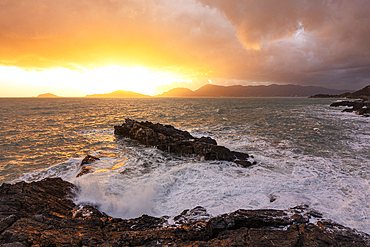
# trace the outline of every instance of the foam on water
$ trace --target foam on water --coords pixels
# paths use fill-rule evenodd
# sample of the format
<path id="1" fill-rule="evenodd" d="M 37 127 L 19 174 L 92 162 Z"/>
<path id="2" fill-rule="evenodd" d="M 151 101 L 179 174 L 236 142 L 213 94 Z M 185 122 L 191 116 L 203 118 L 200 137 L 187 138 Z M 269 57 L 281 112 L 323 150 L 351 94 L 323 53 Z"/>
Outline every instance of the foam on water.
<path id="1" fill-rule="evenodd" d="M 12 183 L 15 183 L 20 181 L 31 182 L 35 181 L 39 181 L 46 178 L 50 178 L 59 177 L 65 180 L 70 181 L 72 177 L 76 176 L 80 164 L 83 158 L 70 158 L 68 161 L 57 164 L 50 167 L 23 174 L 19 178 L 12 181 Z"/>
<path id="2" fill-rule="evenodd" d="M 75 199 L 76 204 L 90 205 L 97 206 L 102 211 L 113 217 L 127 218 L 138 217 L 145 213 L 150 214 L 153 207 L 153 199 L 155 192 L 153 186 L 149 183 L 142 184 L 132 183 L 132 181 L 122 181 L 120 177 L 109 176 L 109 183 L 106 177 L 99 178 L 97 175 L 86 175 L 72 181 L 80 188 L 78 195 Z"/>
<path id="3" fill-rule="evenodd" d="M 185 209 L 193 208 L 199 205 L 205 207 L 210 214 L 216 215 L 233 211 L 241 208 L 250 209 L 265 208 L 284 209 L 304 204 L 322 213 L 326 217 L 343 224 L 366 232 L 370 229 L 368 212 L 370 201 L 367 196 L 370 191 L 369 179 L 360 179 L 354 175 L 332 167 L 338 160 L 302 155 L 296 156 L 289 150 L 280 153 L 279 157 L 274 157 L 273 148 L 263 156 L 258 155 L 259 164 L 250 168 L 242 168 L 231 162 L 207 162 L 196 159 L 172 157 L 152 148 L 146 148 L 135 144 L 130 146 L 129 142 L 125 142 L 126 148 L 132 150 L 129 153 L 118 151 L 115 158 L 106 157 L 89 165 L 93 170 L 91 173 L 75 179 L 81 159 L 72 159 L 67 162 L 52 167 L 48 170 L 36 172 L 26 175 L 21 179 L 28 180 L 38 180 L 44 177 L 59 176 L 79 186 L 80 191 L 74 202 L 78 204 L 85 204 L 94 205 L 106 213 L 114 217 L 129 218 L 135 217 L 145 214 L 156 216 L 168 215 L 172 216 L 177 215 Z M 286 157 L 283 161 L 281 156 Z"/>
<path id="4" fill-rule="evenodd" d="M 209 136 L 216 139 L 218 143 L 236 151 L 245 152 L 253 155 L 258 164 L 248 168 L 243 168 L 231 162 L 206 161 L 195 158 L 182 158 L 167 154 L 153 148 L 144 147 L 133 141 L 114 137 L 112 128 L 98 126 L 72 132 L 70 136 L 84 139 L 90 154 L 97 156 L 101 159 L 89 165 L 92 172 L 77 178 L 80 163 L 84 156 L 80 153 L 77 158 L 71 158 L 50 167 L 41 169 L 23 175 L 17 180 L 34 181 L 47 177 L 60 177 L 79 186 L 79 194 L 75 199 L 75 203 L 94 205 L 112 217 L 131 218 L 146 214 L 157 216 L 167 215 L 172 216 L 180 214 L 183 210 L 201 206 L 205 207 L 210 214 L 215 215 L 231 212 L 240 208 L 249 209 L 267 208 L 284 209 L 304 204 L 322 213 L 325 217 L 347 226 L 370 233 L 370 151 L 370 138 L 369 119 L 330 108 L 326 104 L 319 104 L 307 99 L 305 104 L 276 106 L 265 99 L 263 108 L 257 104 L 250 106 L 254 101 L 246 99 L 220 100 L 200 99 L 208 104 L 214 103 L 214 107 L 206 108 L 194 101 L 183 101 L 194 106 L 179 107 L 168 112 L 162 112 L 158 122 L 166 123 L 173 119 L 175 126 L 188 131 L 196 137 Z M 164 101 L 162 109 L 172 106 L 170 101 Z M 130 114 L 138 114 L 144 110 L 130 109 Z M 151 120 L 152 115 L 139 116 L 144 120 Z M 180 111 L 183 107 L 186 111 Z"/>

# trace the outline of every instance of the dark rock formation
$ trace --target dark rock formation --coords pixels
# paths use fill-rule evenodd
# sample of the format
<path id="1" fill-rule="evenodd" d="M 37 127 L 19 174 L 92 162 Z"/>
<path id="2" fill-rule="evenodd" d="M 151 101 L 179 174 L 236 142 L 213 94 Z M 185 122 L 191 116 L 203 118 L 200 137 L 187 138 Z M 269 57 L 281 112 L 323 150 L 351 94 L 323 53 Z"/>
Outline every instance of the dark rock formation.
<path id="1" fill-rule="evenodd" d="M 153 146 L 163 151 L 176 154 L 182 156 L 188 156 L 195 155 L 203 157 L 206 160 L 215 160 L 232 161 L 245 167 L 252 165 L 252 163 L 248 160 L 249 156 L 248 154 L 231 151 L 225 147 L 217 145 L 217 142 L 213 139 L 209 137 L 194 138 L 189 132 L 176 129 L 172 126 L 168 125 L 164 125 L 157 123 L 156 124 L 149 122 L 140 122 L 126 118 L 125 122 L 120 126 L 114 126 L 114 133 L 117 135 L 133 139 L 144 145 Z"/>
<path id="2" fill-rule="evenodd" d="M 350 94 L 348 91 L 347 93 L 339 94 L 340 95 L 324 94 L 320 94 L 312 95 L 308 98 L 347 98 Z"/>
<path id="3" fill-rule="evenodd" d="M 101 160 L 97 157 L 91 156 L 92 155 L 87 155 L 81 162 L 80 166 L 84 166 L 84 165 L 92 163 L 96 161 L 97 160 Z"/>
<path id="4" fill-rule="evenodd" d="M 343 110 L 343 112 L 351 112 L 355 111 L 356 114 L 361 115 L 368 117 L 370 116 L 370 100 L 366 99 L 361 99 L 363 100 L 345 101 L 341 101 L 332 103 L 330 106 L 333 107 L 344 106 L 351 107 L 353 108 L 348 108 Z"/>
<path id="5" fill-rule="evenodd" d="M 89 155 L 87 155 L 82 161 L 80 165 L 80 169 L 76 177 L 79 177 L 86 174 L 91 172 L 92 168 L 91 168 L 85 165 L 95 162 L 96 160 L 100 160 L 99 158 Z"/>
<path id="6" fill-rule="evenodd" d="M 298 246 L 369 246 L 369 235 L 342 226 L 332 222 L 323 220 L 320 214 L 303 206 L 287 210 L 239 210 L 235 212 L 218 216 L 212 218 L 203 207 L 197 207 L 191 210 L 186 210 L 178 216 L 171 218 L 166 216 L 159 218 L 144 215 L 138 218 L 126 220 L 110 217 L 91 206 L 77 206 L 70 199 L 76 189 L 75 186 L 58 178 L 49 178 L 39 182 L 10 184 L 1 184 L 0 189 L 0 246 L 7 246 L 171 246 Z"/>

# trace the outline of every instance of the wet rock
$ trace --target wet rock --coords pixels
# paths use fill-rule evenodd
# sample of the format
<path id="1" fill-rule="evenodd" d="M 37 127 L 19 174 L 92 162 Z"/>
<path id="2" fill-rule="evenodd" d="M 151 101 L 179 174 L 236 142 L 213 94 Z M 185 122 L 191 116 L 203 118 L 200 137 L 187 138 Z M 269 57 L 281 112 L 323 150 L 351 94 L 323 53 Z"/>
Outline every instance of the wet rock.
<path id="1" fill-rule="evenodd" d="M 296 212 L 288 212 L 280 210 L 245 210 L 241 209 L 233 213 L 218 216 L 213 218 L 209 220 L 206 227 L 206 231 L 209 236 L 215 237 L 222 231 L 237 229 L 244 227 L 249 228 L 272 228 L 270 227 L 278 228 L 285 227 L 290 225 L 299 223 L 300 224 L 308 223 L 308 218 L 301 215 Z"/>
<path id="2" fill-rule="evenodd" d="M 82 161 L 80 165 L 81 166 L 95 162 L 97 160 L 101 160 L 97 157 L 91 156 L 92 155 L 87 155 Z"/>
<path id="3" fill-rule="evenodd" d="M 366 97 L 364 97 L 364 98 L 360 100 L 348 101 L 341 101 L 335 102 L 330 105 L 331 107 L 335 107 L 344 106 L 351 107 L 353 108 L 348 108 L 343 110 L 343 112 L 354 112 L 358 115 L 361 115 L 366 117 L 370 116 L 370 99 Z"/>
<path id="4" fill-rule="evenodd" d="M 209 137 L 202 137 L 198 139 L 200 142 L 208 143 L 210 144 L 217 145 L 217 142 L 213 139 Z"/>
<path id="5" fill-rule="evenodd" d="M 18 217 L 14 215 L 10 215 L 1 219 L 0 220 L 0 232 L 4 231 L 7 228 L 15 222 L 18 218 Z"/>
<path id="6" fill-rule="evenodd" d="M 90 164 L 96 161 L 96 160 L 100 160 L 99 158 L 89 155 L 87 155 L 82 161 L 80 165 L 80 168 L 78 174 L 77 173 L 76 177 L 79 177 L 86 174 L 90 173 L 92 170 L 92 168 L 87 166 L 86 165 L 86 164 Z"/>
<path id="7" fill-rule="evenodd" d="M 358 115 L 362 115 L 368 117 L 370 116 L 370 106 L 368 106 L 357 110 L 356 111 L 355 113 Z"/>
<path id="8" fill-rule="evenodd" d="M 79 177 L 89 173 L 92 171 L 92 168 L 87 166 L 84 166 L 80 167 L 78 174 L 77 173 L 76 177 Z"/>
<path id="9" fill-rule="evenodd" d="M 209 137 L 194 138 L 189 132 L 176 129 L 172 126 L 168 125 L 164 125 L 157 123 L 156 124 L 149 122 L 140 122 L 126 118 L 125 122 L 120 126 L 114 126 L 114 133 L 119 136 L 133 139 L 144 145 L 153 146 L 163 151 L 183 156 L 197 156 L 202 157 L 206 160 L 213 160 L 232 161 L 245 167 L 251 166 L 253 163 L 247 159 L 251 156 L 247 155 L 249 154 L 231 151 L 225 147 L 217 145 L 217 142 L 213 139 Z"/>
<path id="10" fill-rule="evenodd" d="M 270 203 L 276 201 L 278 198 L 279 197 L 274 194 L 271 194 L 269 195 Z"/>
<path id="11" fill-rule="evenodd" d="M 208 214 L 206 209 L 200 206 L 198 206 L 193 209 L 187 209 L 183 211 L 180 215 L 174 217 L 173 220 L 176 225 L 180 225 L 189 224 L 199 221 L 201 219 L 209 219 L 213 216 L 209 214 Z"/>
<path id="12" fill-rule="evenodd" d="M 167 246 L 298 246 L 370 246 L 370 236 L 327 220 L 323 219 L 321 214 L 310 209 L 304 205 L 286 210 L 245 210 L 241 209 L 234 212 L 213 217 L 207 213 L 206 209 L 199 206 L 190 210 L 184 210 L 179 216 L 158 218 L 146 215 L 133 219 L 124 220 L 117 218 L 111 218 L 94 207 L 87 205 L 76 205 L 72 202 L 71 197 L 77 188 L 73 185 L 58 178 L 49 178 L 38 182 L 28 183 L 4 184 L 0 186 L 0 246 Z M 168 224 L 171 219 L 174 224 Z"/>
<path id="13" fill-rule="evenodd" d="M 5 217 L 13 215 L 18 218 L 21 217 L 33 217 L 37 215 L 46 215 L 54 217 L 67 217 L 71 215 L 71 209 L 75 206 L 72 201 L 67 198 L 68 196 L 72 196 L 72 189 L 76 189 L 75 186 L 59 178 L 48 178 L 36 183 L 30 183 L 20 182 L 12 185 L 4 183 L 0 187 L 0 218 L 2 221 Z"/>
<path id="14" fill-rule="evenodd" d="M 41 222 L 43 221 L 43 216 L 41 215 L 36 215 L 35 218 L 36 221 Z"/>

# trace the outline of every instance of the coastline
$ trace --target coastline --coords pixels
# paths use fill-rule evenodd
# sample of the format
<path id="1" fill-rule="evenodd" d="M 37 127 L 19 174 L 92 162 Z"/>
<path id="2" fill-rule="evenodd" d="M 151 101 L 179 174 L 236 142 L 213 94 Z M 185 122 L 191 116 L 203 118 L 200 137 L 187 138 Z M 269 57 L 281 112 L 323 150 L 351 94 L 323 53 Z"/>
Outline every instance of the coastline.
<path id="1" fill-rule="evenodd" d="M 52 245 L 61 246 L 169 246 L 228 246 L 232 245 L 257 246 L 368 246 L 370 242 L 370 236 L 366 234 L 343 226 L 329 220 L 323 219 L 320 213 L 314 211 L 303 205 L 287 210 L 245 210 L 241 209 L 234 212 L 213 217 L 208 214 L 204 208 L 200 207 L 183 211 L 180 215 L 173 217 L 165 216 L 158 218 L 146 215 L 133 219 L 126 220 L 110 217 L 96 209 L 95 205 L 76 205 L 73 201 L 73 197 L 78 191 L 78 187 L 59 178 L 48 178 L 41 181 L 29 183 L 21 182 L 13 184 L 4 184 L 0 186 L 0 245 L 5 246 L 48 246 Z"/>
<path id="2" fill-rule="evenodd" d="M 287 197 L 283 193 L 279 193 L 285 185 L 279 181 L 286 179 L 290 181 L 295 181 L 292 175 L 286 176 L 284 174 L 278 174 L 269 180 L 268 176 L 261 176 L 262 183 L 269 183 L 276 186 L 270 189 L 268 186 L 268 190 L 265 194 L 258 190 L 258 187 L 254 185 L 258 185 L 258 179 L 256 184 L 256 179 L 254 177 L 246 179 L 240 179 L 240 177 L 235 178 L 231 177 L 231 180 L 235 180 L 235 184 L 242 184 L 240 188 L 238 186 L 237 189 L 232 185 L 230 187 L 224 187 L 222 185 L 226 184 L 229 180 L 227 180 L 225 183 L 220 183 L 221 185 L 220 187 L 218 182 L 216 186 L 220 188 L 228 188 L 223 190 L 228 192 L 236 192 L 244 195 L 247 199 L 237 206 L 223 211 L 223 212 L 216 212 L 211 208 L 210 204 L 204 203 L 204 201 L 199 200 L 201 202 L 190 205 L 191 203 L 183 207 L 176 211 L 168 211 L 168 206 L 170 204 L 163 205 L 158 203 L 154 211 L 150 211 L 140 212 L 140 214 L 132 215 L 117 215 L 117 214 L 111 214 L 111 212 L 106 211 L 106 208 L 99 206 L 102 201 L 92 199 L 87 204 L 96 206 L 96 208 L 114 217 L 130 218 L 140 217 L 142 214 L 149 214 L 161 219 L 161 216 L 168 214 L 173 216 L 178 215 L 178 217 L 181 211 L 184 209 L 193 209 L 194 206 L 201 205 L 207 208 L 208 212 L 211 212 L 213 216 L 233 212 L 239 208 L 258 209 L 258 208 L 273 208 L 273 209 L 284 210 L 299 205 L 309 205 L 325 215 L 325 218 L 330 218 L 341 224 L 355 229 L 358 229 L 365 232 L 369 229 L 366 224 L 366 218 L 358 217 L 353 220 L 351 217 L 349 221 L 348 218 L 340 217 L 337 217 L 338 214 L 330 213 L 336 210 L 330 211 L 332 208 L 315 207 L 313 202 L 317 202 L 322 199 L 323 201 L 321 201 L 324 205 L 325 201 L 325 197 L 319 197 L 315 195 L 315 191 L 308 187 L 306 194 L 304 194 L 304 191 L 302 192 L 303 195 L 310 195 L 313 199 L 310 198 L 310 200 L 289 200 L 291 198 Z M 121 150 L 120 152 L 110 153 L 108 155 L 117 155 L 117 158 L 112 156 L 105 156 L 106 153 L 101 153 L 100 157 L 98 152 L 98 157 L 102 158 L 102 161 L 98 161 L 97 164 L 92 164 L 91 167 L 96 170 L 91 172 L 92 173 L 81 179 L 88 183 L 92 183 L 98 182 L 98 179 L 104 175 L 104 178 L 109 178 L 109 174 L 117 174 L 120 173 L 120 178 L 122 174 L 122 183 L 118 187 L 122 186 L 132 174 L 129 172 L 134 170 L 133 169 L 139 168 L 140 169 L 141 167 L 134 164 L 137 164 L 136 158 L 125 163 L 126 167 L 116 169 L 117 167 L 114 167 L 119 162 L 118 158 L 124 157 L 125 158 L 128 157 L 131 158 L 131 156 L 128 156 L 127 149 L 123 149 L 123 152 L 121 148 L 126 148 L 127 147 L 135 151 L 132 158 L 136 157 L 136 152 L 139 152 L 139 154 L 145 155 L 140 157 L 145 157 L 145 162 L 154 160 L 153 159 L 149 159 L 147 157 L 148 152 L 150 151 L 152 155 L 153 153 L 155 154 L 154 158 L 161 158 L 158 164 L 163 164 L 168 162 L 164 162 L 167 161 L 166 157 L 170 157 L 167 155 L 161 156 L 160 152 L 148 147 L 143 152 L 136 147 L 136 145 L 131 145 L 131 141 L 126 141 L 126 139 L 115 138 L 113 140 L 113 131 L 112 128 L 108 129 L 107 125 L 112 126 L 112 123 L 104 122 L 106 125 L 95 127 L 96 126 L 90 127 L 94 130 L 89 130 L 89 128 L 84 127 L 80 134 L 78 131 L 82 129 L 80 126 L 74 127 L 68 126 L 68 132 L 65 133 L 70 133 L 76 136 L 75 131 L 79 136 L 76 137 L 81 137 L 82 140 L 80 142 L 82 145 L 76 145 L 75 149 L 82 154 L 76 158 L 62 162 L 62 163 L 55 165 L 52 169 L 46 170 L 44 172 L 35 172 L 30 175 L 30 177 L 24 177 L 19 179 L 30 182 L 32 181 L 39 181 L 38 178 L 57 177 L 61 176 L 65 180 L 74 183 L 73 179 L 70 179 L 70 176 L 63 172 L 67 167 L 71 174 L 77 169 L 78 165 L 77 163 L 80 163 L 82 158 L 83 158 L 82 153 L 85 155 L 86 150 L 80 150 L 81 147 L 85 149 L 86 139 L 90 141 L 90 140 L 97 142 L 103 141 L 103 138 L 109 141 L 102 142 L 99 147 L 111 147 L 117 148 L 117 150 Z M 215 183 L 213 182 L 212 178 L 216 177 L 214 175 L 219 172 L 221 180 L 232 174 L 236 174 L 235 172 L 239 172 L 237 174 L 242 174 L 244 176 L 255 173 L 258 167 L 261 167 L 261 169 L 267 169 L 273 166 L 274 163 L 274 167 L 280 167 L 281 163 L 276 163 L 277 160 L 271 160 L 270 164 L 266 160 L 261 159 L 266 150 L 258 150 L 255 148 L 248 151 L 248 149 L 239 149 L 234 146 L 229 146 L 231 150 L 248 152 L 256 156 L 259 165 L 247 169 L 235 165 L 222 162 L 215 164 L 214 162 L 202 162 L 198 160 L 195 162 L 194 166 L 187 165 L 180 161 L 175 164 L 180 164 L 180 168 L 184 171 L 188 172 L 189 170 L 194 171 L 194 169 L 198 169 L 197 166 L 200 165 L 204 167 L 205 165 L 207 172 L 207 179 L 208 177 L 211 179 L 205 181 L 211 182 L 212 186 L 215 187 Z M 155 170 L 156 173 L 153 174 L 165 173 L 170 171 L 169 174 L 173 174 L 177 179 L 183 179 L 182 183 L 179 183 L 180 185 L 184 185 L 184 182 L 189 183 L 194 180 L 187 180 L 174 171 L 174 169 L 170 165 L 161 167 L 160 169 Z M 188 130 L 190 133 L 195 134 L 194 137 L 200 138 L 201 135 L 207 135 L 212 132 L 208 132 L 209 130 L 215 131 L 213 132 L 218 134 L 220 130 L 215 128 L 203 128 L 201 132 L 198 129 L 195 131 L 190 128 L 183 128 L 183 130 Z M 307 127 L 307 136 L 312 135 L 312 131 L 314 134 L 323 134 L 326 129 L 323 127 L 318 130 L 314 130 L 312 128 L 317 127 L 316 125 L 311 125 Z M 333 184 L 337 187 L 343 186 L 343 184 L 334 183 L 340 179 L 347 178 L 344 176 L 338 178 L 337 173 L 339 173 L 340 171 L 332 175 L 334 178 L 338 178 L 338 180 L 327 179 L 327 183 L 319 183 L 324 184 L 321 188 L 325 188 L 325 184 Z M 258 198 L 261 193 L 263 197 L 261 201 L 264 204 L 259 204 L 263 206 L 248 207 L 249 203 L 255 196 Z M 218 118 L 227 116 L 223 108 L 217 107 L 216 106 L 211 109 L 215 112 L 213 116 Z M 198 194 L 200 197 L 203 196 L 202 191 L 209 190 L 211 187 L 206 187 L 204 183 L 202 184 L 200 183 L 195 185 L 196 187 L 201 189 L 199 190 L 201 193 Z M 221 145 L 232 143 L 232 141 L 225 142 L 225 139 L 222 139 L 222 136 L 213 135 L 212 137 L 219 140 Z M 104 183 L 99 189 L 102 189 L 102 193 L 106 188 L 114 188 L 115 184 L 110 183 L 105 185 Z M 174 193 L 169 195 L 168 198 L 171 198 L 173 200 L 173 203 L 182 203 L 181 201 L 183 198 L 175 198 L 173 196 Z M 229 197 L 230 198 L 222 199 L 226 204 L 232 204 L 235 197 Z M 112 170 L 108 170 L 106 174 L 95 172 L 104 167 Z M 183 197 L 188 198 L 186 195 L 191 194 L 192 191 L 191 189 L 181 191 L 183 193 Z M 299 161 L 307 162 L 307 160 L 304 159 L 305 157 L 300 156 L 291 161 Z M 309 165 L 314 163 L 320 165 L 320 159 L 316 159 L 310 163 L 308 162 Z M 129 203 L 131 199 L 120 194 L 119 196 Z M 48 164 L 58 163 L 54 161 L 57 159 L 53 156 Z M 160 176 L 158 179 L 159 184 L 162 184 L 164 176 Z M 356 187 L 359 194 L 364 192 L 363 191 L 360 186 Z M 313 174 L 314 171 L 312 173 L 305 173 L 304 176 L 300 176 L 298 179 L 302 177 L 306 178 L 308 175 Z M 341 117 L 341 114 L 338 111 L 334 111 L 334 117 L 337 115 Z M 330 167 L 330 171 L 337 171 L 337 167 Z M 86 204 L 87 201 L 86 198 L 82 198 L 81 202 Z M 45 111 L 48 114 L 50 112 L 52 113 L 53 109 L 47 109 Z M 155 184 L 156 180 L 152 179 L 149 181 L 151 184 Z M 285 205 L 281 206 L 284 203 L 281 203 L 284 200 L 290 202 Z M 94 147 L 87 150 L 99 150 L 99 148 Z M 237 146 L 243 145 L 241 144 L 240 140 L 237 140 Z M 240 133 L 244 130 L 239 128 L 235 128 Z M 20 150 L 25 153 L 30 151 L 28 149 Z M 287 190 L 294 192 L 295 190 L 288 187 Z M 60 136 L 60 140 L 65 139 L 66 136 Z M 302 164 L 300 163 L 295 166 L 296 169 L 302 166 L 298 166 Z M 222 173 L 217 171 L 218 168 L 223 169 Z M 275 198 L 277 200 L 271 203 L 271 198 Z M 323 195 L 331 195 L 326 193 L 326 190 L 323 191 Z M 347 114 L 345 116 L 347 120 L 351 116 Z M 301 188 L 296 188 L 299 193 L 302 191 Z M 33 126 L 28 126 L 28 129 L 25 130 L 29 130 L 33 128 Z M 338 216 L 349 216 L 346 213 Z M 40 122 L 37 121 L 37 125 L 34 126 L 40 126 Z M 48 138 L 52 137 L 54 132 L 49 135 Z M 194 176 L 198 173 L 188 173 Z M 246 180 L 251 181 L 250 183 L 244 183 Z M 239 108 L 237 108 L 239 116 L 242 112 L 241 110 L 239 115 Z M 249 133 L 248 136 L 245 134 L 246 138 L 250 138 Z M 285 140 L 284 138 L 278 138 L 279 140 Z M 326 175 L 326 173 L 321 173 L 319 175 Z M 358 208 L 355 207 L 352 208 L 357 211 Z M 303 171 L 311 172 L 311 170 L 304 170 Z M 200 173 L 204 171 L 199 168 Z M 342 205 L 338 203 L 333 206 Z M 323 179 L 320 177 L 320 182 L 322 182 Z M 351 183 L 344 183 L 344 186 Z M 162 193 L 165 190 L 161 191 L 159 190 L 159 193 Z M 7 173 L 11 167 L 7 168 Z M 359 223 L 353 224 L 354 221 Z M 107 111 L 103 111 L 105 115 Z M 187 162 L 188 158 L 184 158 Z M 361 222 L 362 218 L 365 222 Z M 326 103 L 326 108 L 329 108 Z M 36 111 L 41 111 L 36 108 Z M 57 114 L 55 114 L 57 116 L 58 111 L 55 111 Z M 153 120 L 153 121 L 159 121 L 159 117 L 158 120 Z M 40 143 L 45 143 L 40 140 Z M 297 176 L 297 173 L 292 174 Z M 358 180 L 355 181 L 358 185 Z M 310 102 L 311 100 L 305 99 Z M 222 196 L 223 191 L 220 193 Z M 215 102 L 221 102 L 220 100 Z M 225 132 L 227 135 L 229 132 Z M 257 135 L 259 138 L 261 135 Z M 367 156 L 361 156 L 366 158 Z M 207 169 L 213 169 L 208 171 Z M 177 191 L 174 190 L 177 194 L 178 190 Z M 110 198 L 104 198 L 104 199 L 110 199 Z M 263 200 L 267 202 L 265 204 Z M 40 216 L 36 217 L 40 219 Z M 221 125 L 226 126 L 227 124 Z M 280 125 L 279 130 L 282 126 Z M 49 171 L 52 175 L 50 176 Z M 86 114 L 87 116 L 91 114 Z M 197 120 L 201 118 L 196 118 Z M 168 124 L 173 124 L 172 122 Z M 265 131 L 270 131 L 267 129 Z M 286 170 L 288 172 L 291 170 Z M 330 111 L 331 114 L 333 111 Z M 215 170 L 215 173 L 212 171 Z M 279 182 L 276 182 L 277 179 Z M 109 203 L 109 200 L 106 201 Z M 80 117 L 80 115 L 76 114 Z M 101 135 L 104 134 L 103 137 Z M 40 151 L 42 147 L 40 147 Z"/>

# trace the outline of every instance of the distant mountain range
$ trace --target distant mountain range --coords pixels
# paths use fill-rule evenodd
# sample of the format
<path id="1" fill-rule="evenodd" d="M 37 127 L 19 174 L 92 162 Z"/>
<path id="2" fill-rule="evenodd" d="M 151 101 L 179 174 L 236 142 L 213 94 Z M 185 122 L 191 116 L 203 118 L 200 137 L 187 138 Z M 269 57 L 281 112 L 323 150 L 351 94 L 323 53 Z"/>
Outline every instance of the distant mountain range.
<path id="1" fill-rule="evenodd" d="M 370 85 L 365 87 L 360 90 L 353 92 L 348 92 L 340 94 L 317 94 L 310 97 L 312 98 L 350 98 L 354 99 L 361 98 L 369 98 L 370 96 Z"/>
<path id="2" fill-rule="evenodd" d="M 156 96 L 163 97 L 306 97 L 317 94 L 341 94 L 349 90 L 340 90 L 330 89 L 322 87 L 307 86 L 291 85 L 293 84 L 285 85 L 280 85 L 274 84 L 267 86 L 244 86 L 240 85 L 232 86 L 223 86 L 208 84 L 194 91 L 186 88 L 175 88 Z"/>
<path id="3" fill-rule="evenodd" d="M 274 84 L 267 86 L 244 86 L 240 85 L 230 86 L 223 86 L 208 84 L 194 91 L 187 88 L 175 88 L 161 94 L 154 96 L 157 97 L 310 97 L 309 96 L 317 98 L 328 97 L 346 97 L 350 95 L 354 97 L 358 94 L 364 94 L 358 91 L 353 93 L 348 92 L 348 90 L 338 90 L 321 87 L 292 85 L 293 84 L 285 85 L 280 85 Z M 133 92 L 131 91 L 118 90 L 110 93 L 86 95 L 85 97 L 92 98 L 146 98 L 151 96 Z M 37 96 L 37 97 L 50 98 L 61 97 L 54 94 L 46 93 Z M 370 90 L 369 86 L 361 90 Z"/>
<path id="4" fill-rule="evenodd" d="M 99 94 L 87 95 L 84 97 L 95 98 L 137 98 L 152 97 L 147 95 L 146 95 L 129 91 L 118 90 L 113 92 L 105 94 Z"/>

